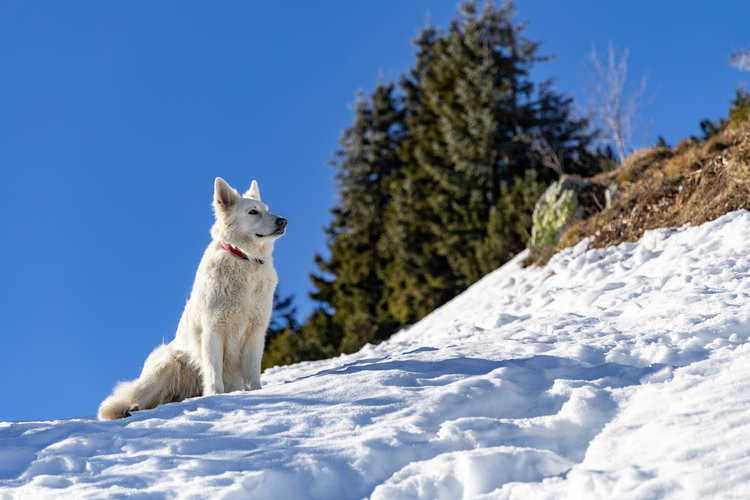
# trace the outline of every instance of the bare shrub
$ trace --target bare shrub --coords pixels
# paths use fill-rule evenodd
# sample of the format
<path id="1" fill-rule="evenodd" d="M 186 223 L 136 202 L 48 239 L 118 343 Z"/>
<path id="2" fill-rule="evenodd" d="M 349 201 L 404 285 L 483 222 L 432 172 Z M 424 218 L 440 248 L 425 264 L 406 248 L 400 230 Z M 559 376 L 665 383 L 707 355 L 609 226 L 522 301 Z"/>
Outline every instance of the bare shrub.
<path id="1" fill-rule="evenodd" d="M 613 145 L 622 163 L 634 148 L 634 136 L 642 135 L 644 144 L 648 134 L 640 114 L 649 103 L 643 101 L 649 74 L 644 75 L 638 87 L 628 94 L 626 87 L 628 68 L 627 60 L 629 52 L 627 48 L 618 54 L 612 42 L 610 40 L 606 63 L 602 61 L 593 44 L 592 50 L 587 59 L 590 66 L 585 69 L 584 90 L 589 114 L 594 126 L 600 129 L 604 135 L 602 142 Z"/>

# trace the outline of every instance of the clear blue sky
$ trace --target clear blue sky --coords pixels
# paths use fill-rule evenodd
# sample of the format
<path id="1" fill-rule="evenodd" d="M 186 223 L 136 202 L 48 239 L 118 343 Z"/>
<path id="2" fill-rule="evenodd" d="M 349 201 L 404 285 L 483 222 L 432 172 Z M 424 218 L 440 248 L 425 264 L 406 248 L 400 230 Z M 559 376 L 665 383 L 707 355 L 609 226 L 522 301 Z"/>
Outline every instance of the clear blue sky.
<path id="1" fill-rule="evenodd" d="M 310 310 L 308 273 L 313 269 L 313 253 L 325 253 L 324 227 L 336 197 L 327 161 L 331 161 L 341 131 L 352 122 L 351 104 L 358 89 L 371 90 L 380 76 L 397 78 L 413 61 L 412 40 L 429 12 L 433 24 L 445 26 L 457 6 L 453 0 L 276 2 L 222 1 L 37 2 L 0 0 L 0 188 L 0 421 L 63 418 L 92 415 L 117 380 L 137 377 L 147 355 L 160 341 L 172 339 L 201 256 L 209 240 L 213 178 L 221 176 L 242 192 L 257 178 L 264 202 L 289 220 L 288 234 L 277 243 L 275 258 L 282 294 L 294 293 L 302 316 Z M 630 50 L 630 73 L 635 79 L 650 71 L 650 91 L 657 94 L 644 116 L 652 125 L 651 139 L 663 134 L 669 143 L 698 132 L 700 119 L 724 117 L 736 86 L 750 76 L 726 65 L 729 51 L 750 47 L 750 2 L 722 2 L 708 8 L 703 1 L 666 2 L 577 0 L 567 2 L 518 0 L 519 19 L 529 19 L 527 38 L 543 41 L 541 52 L 556 58 L 533 72 L 536 80 L 555 76 L 558 90 L 580 97 L 580 68 L 593 42 L 604 50 L 609 40 Z"/>

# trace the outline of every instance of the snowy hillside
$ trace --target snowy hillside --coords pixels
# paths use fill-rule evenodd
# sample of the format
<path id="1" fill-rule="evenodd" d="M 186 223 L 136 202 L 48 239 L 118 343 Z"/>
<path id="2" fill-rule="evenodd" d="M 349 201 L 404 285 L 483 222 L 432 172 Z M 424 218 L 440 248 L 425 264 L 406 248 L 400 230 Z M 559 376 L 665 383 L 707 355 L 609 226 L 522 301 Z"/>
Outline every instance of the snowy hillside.
<path id="1" fill-rule="evenodd" d="M 123 421 L 99 422 L 90 417 L 63 421 L 0 423 L 0 498 L 94 498 L 419 499 L 750 498 L 750 213 L 741 211 L 696 228 L 650 231 L 639 243 L 585 252 L 585 242 L 556 256 L 545 268 L 520 268 L 520 256 L 408 330 L 351 356 L 268 370 L 262 391 L 199 398 L 138 413 Z"/>

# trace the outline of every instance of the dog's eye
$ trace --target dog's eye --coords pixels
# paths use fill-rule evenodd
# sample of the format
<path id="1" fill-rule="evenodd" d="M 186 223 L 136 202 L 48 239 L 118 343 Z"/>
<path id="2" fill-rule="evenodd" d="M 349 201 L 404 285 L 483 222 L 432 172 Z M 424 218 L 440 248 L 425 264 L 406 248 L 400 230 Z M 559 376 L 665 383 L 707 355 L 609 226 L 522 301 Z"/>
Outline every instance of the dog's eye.
<path id="1" fill-rule="evenodd" d="M 254 209 L 247 212 L 251 215 L 255 215 L 259 213 L 257 210 Z"/>

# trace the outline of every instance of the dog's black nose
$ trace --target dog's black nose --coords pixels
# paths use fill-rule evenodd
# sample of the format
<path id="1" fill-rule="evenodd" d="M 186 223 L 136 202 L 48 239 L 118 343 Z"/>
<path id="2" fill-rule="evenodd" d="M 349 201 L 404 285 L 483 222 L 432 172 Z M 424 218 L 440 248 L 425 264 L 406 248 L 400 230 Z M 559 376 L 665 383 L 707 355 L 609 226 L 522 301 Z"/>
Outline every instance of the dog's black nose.
<path id="1" fill-rule="evenodd" d="M 287 220 L 283 218 L 279 218 L 276 222 L 277 226 L 282 227 L 282 228 L 286 227 L 288 222 Z"/>

